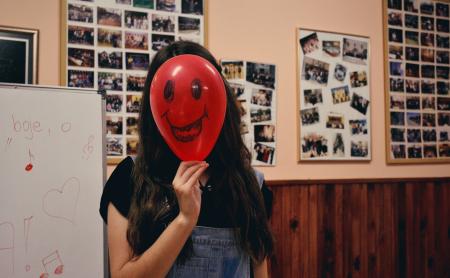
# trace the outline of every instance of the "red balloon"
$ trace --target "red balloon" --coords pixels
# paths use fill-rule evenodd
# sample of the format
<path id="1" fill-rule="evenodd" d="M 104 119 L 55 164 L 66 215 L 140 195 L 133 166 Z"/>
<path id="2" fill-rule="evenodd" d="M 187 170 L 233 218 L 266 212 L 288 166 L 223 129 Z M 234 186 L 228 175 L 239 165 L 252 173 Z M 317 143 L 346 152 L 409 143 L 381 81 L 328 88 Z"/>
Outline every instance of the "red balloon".
<path id="1" fill-rule="evenodd" d="M 162 136 L 171 149 L 182 161 L 197 160 L 202 161 L 209 155 L 215 144 L 222 128 L 226 109 L 226 94 L 224 82 L 221 75 L 211 63 L 202 57 L 195 55 L 186 54 L 173 57 L 165 62 L 157 71 L 152 81 L 150 89 L 150 105 L 155 122 Z"/>

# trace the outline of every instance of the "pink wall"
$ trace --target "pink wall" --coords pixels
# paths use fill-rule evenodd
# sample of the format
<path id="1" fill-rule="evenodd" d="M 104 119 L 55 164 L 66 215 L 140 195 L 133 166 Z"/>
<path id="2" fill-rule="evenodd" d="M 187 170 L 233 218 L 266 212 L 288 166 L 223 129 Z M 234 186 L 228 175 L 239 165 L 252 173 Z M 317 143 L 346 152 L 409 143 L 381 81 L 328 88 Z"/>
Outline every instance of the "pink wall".
<path id="1" fill-rule="evenodd" d="M 327 179 L 411 177 L 435 177 L 450 176 L 450 164 L 388 166 L 385 162 L 384 101 L 382 19 L 382 1 L 366 0 L 289 0 L 279 1 L 257 0 L 209 0 L 209 23 L 208 41 L 209 47 L 217 58 L 240 59 L 277 64 L 278 96 L 278 110 L 277 167 L 261 167 L 267 179 L 273 180 L 288 179 Z M 371 65 L 372 123 L 372 161 L 367 163 L 297 163 L 297 145 L 295 122 L 297 108 L 295 103 L 296 97 L 296 58 L 295 27 L 299 27 L 369 36 L 371 40 L 372 59 Z M 0 25 L 15 26 L 39 29 L 40 33 L 39 58 L 39 83 L 57 85 L 59 81 L 59 0 L 1 0 L 0 9 Z M 112 171 L 113 167 L 109 167 L 108 172 Z"/>

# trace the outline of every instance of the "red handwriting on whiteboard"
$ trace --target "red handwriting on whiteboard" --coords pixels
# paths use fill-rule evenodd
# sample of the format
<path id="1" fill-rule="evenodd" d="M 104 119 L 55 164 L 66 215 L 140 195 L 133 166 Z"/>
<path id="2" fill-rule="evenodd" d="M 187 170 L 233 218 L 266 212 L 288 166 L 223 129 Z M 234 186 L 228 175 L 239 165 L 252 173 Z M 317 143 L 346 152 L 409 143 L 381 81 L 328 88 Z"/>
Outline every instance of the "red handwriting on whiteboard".
<path id="1" fill-rule="evenodd" d="M 24 218 L 24 231 L 25 249 L 25 253 L 29 252 L 28 251 L 28 244 L 29 236 L 31 221 L 33 217 L 34 216 L 29 216 L 31 217 Z M 31 267 L 28 263 L 25 267 L 26 272 L 29 272 L 31 269 Z"/>
<path id="2" fill-rule="evenodd" d="M 14 256 L 15 244 L 14 240 L 15 234 L 15 230 L 14 225 L 10 222 L 2 222 L 0 225 L 0 264 L 1 274 L 6 276 L 4 277 L 9 277 L 13 275 L 14 271 Z"/>
<path id="3" fill-rule="evenodd" d="M 30 148 L 28 153 L 29 155 L 29 163 L 26 165 L 25 169 L 28 173 L 29 172 L 31 171 L 33 167 L 32 160 L 34 160 L 35 157 L 34 156 L 31 152 Z"/>
<path id="4" fill-rule="evenodd" d="M 63 274 L 64 268 L 64 266 L 60 256 L 58 250 L 56 250 L 48 255 L 48 256 L 42 259 L 42 264 L 45 270 L 46 271 L 39 276 L 42 277 L 49 277 L 49 273 L 52 273 L 56 275 L 60 275 Z"/>
<path id="5" fill-rule="evenodd" d="M 88 138 L 88 143 L 83 146 L 83 155 L 82 157 L 87 160 L 88 160 L 93 152 L 94 148 L 93 146 L 93 142 L 95 137 L 92 135 L 91 134 Z"/>
<path id="6" fill-rule="evenodd" d="M 74 220 L 80 191 L 80 183 L 79 179 L 75 177 L 71 177 L 59 188 L 51 189 L 44 194 L 42 204 L 44 213 L 50 217 L 56 218 L 62 220 L 75 224 Z"/>
<path id="7" fill-rule="evenodd" d="M 43 127 L 41 122 L 37 120 L 25 119 L 27 120 L 18 119 L 12 113 L 11 117 L 12 123 L 12 128 L 15 133 L 23 134 L 25 139 L 30 140 L 34 140 L 35 134 L 47 131 L 50 137 L 51 131 L 51 127 Z M 67 133 L 71 131 L 72 127 L 72 122 L 62 122 L 57 128 L 63 133 Z"/>

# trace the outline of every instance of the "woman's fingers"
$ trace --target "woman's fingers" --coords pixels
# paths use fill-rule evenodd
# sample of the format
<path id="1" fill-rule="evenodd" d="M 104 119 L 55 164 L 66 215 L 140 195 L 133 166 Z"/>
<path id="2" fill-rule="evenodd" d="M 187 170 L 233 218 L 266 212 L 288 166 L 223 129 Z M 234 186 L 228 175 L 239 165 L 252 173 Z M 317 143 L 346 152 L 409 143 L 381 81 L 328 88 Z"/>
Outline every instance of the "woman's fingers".
<path id="1" fill-rule="evenodd" d="M 196 170 L 189 178 L 186 183 L 187 185 L 192 186 L 197 183 L 200 177 L 207 168 L 210 165 L 206 164 L 202 164 L 200 168 L 196 169 Z"/>
<path id="2" fill-rule="evenodd" d="M 175 176 L 181 177 L 188 168 L 196 164 L 200 163 L 200 161 L 182 161 L 179 166 L 177 170 L 177 172 Z"/>

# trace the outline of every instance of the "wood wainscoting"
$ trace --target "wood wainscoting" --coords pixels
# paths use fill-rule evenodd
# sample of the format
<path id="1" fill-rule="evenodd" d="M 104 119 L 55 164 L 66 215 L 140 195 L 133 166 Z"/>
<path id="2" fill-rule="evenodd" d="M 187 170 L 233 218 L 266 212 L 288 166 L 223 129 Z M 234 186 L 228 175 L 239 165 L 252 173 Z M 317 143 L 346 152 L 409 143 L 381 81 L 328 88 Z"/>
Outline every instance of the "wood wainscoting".
<path id="1" fill-rule="evenodd" d="M 274 194 L 274 204 L 270 223 L 275 239 L 275 255 L 270 264 L 271 277 L 446 277 L 450 277 L 450 178 L 422 178 L 424 179 L 304 181 L 267 181 Z"/>

